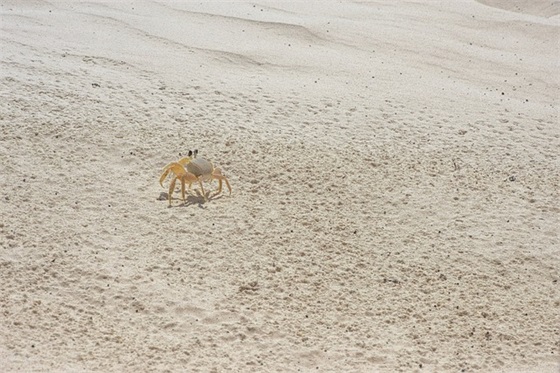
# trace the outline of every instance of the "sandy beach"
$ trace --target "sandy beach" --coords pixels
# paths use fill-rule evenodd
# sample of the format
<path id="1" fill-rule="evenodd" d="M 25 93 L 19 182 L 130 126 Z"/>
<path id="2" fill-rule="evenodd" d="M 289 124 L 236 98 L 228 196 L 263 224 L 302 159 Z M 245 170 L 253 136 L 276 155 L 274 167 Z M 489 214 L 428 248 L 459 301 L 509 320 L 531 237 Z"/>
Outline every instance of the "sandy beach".
<path id="1" fill-rule="evenodd" d="M 0 372 L 433 372 L 560 373 L 560 102 L 560 1 L 515 0 L 317 2 L 25 1 L 0 1 Z M 204 184 L 205 197 L 194 183 L 184 202 L 177 187 L 168 208 L 169 178 L 158 184 L 164 166 L 185 156 L 192 149 L 221 169 L 233 189 L 217 195 L 217 182 Z"/>

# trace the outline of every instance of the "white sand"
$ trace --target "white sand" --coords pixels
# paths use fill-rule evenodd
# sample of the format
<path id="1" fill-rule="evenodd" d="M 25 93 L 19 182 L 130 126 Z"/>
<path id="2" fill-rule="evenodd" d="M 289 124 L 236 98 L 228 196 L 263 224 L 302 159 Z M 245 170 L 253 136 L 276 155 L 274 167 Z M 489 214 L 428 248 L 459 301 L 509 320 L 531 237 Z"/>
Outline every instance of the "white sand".
<path id="1" fill-rule="evenodd" d="M 0 146 L 0 372 L 556 372 L 560 365 L 559 147 L 559 1 L 488 1 L 386 1 L 358 3 L 336 1 L 244 4 L 229 2 L 85 2 L 1 1 Z M 158 181 L 163 166 L 193 148 L 222 167 L 233 188 L 233 194 L 202 199 L 194 189 L 184 205 L 176 193 L 169 209 Z"/>

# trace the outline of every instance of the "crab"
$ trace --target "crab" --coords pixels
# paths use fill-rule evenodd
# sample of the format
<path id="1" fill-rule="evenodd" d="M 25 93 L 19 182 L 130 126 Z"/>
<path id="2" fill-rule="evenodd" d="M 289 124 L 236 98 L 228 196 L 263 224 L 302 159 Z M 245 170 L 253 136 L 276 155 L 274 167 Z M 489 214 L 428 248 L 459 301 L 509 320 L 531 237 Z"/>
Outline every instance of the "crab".
<path id="1" fill-rule="evenodd" d="M 181 159 L 176 162 L 173 162 L 164 167 L 163 172 L 160 178 L 160 184 L 163 188 L 163 182 L 171 172 L 174 176 L 169 187 L 169 191 L 168 195 L 169 205 L 171 205 L 171 199 L 177 180 L 181 181 L 182 200 L 185 201 L 185 185 L 188 183 L 189 190 L 193 182 L 198 182 L 205 200 L 207 199 L 202 182 L 209 182 L 213 180 L 218 180 L 219 184 L 217 194 L 220 194 L 222 190 L 222 181 L 225 181 L 231 196 L 231 187 L 227 178 L 222 173 L 220 168 L 215 168 L 211 162 L 203 158 L 197 158 L 198 150 L 189 151 L 188 156 Z"/>

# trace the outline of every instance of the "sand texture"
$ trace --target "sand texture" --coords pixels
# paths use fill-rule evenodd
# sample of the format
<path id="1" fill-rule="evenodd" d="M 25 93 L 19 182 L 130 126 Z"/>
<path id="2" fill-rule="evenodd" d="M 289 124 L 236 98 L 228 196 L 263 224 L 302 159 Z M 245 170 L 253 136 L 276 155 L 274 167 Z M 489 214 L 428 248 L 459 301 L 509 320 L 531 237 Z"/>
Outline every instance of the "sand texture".
<path id="1" fill-rule="evenodd" d="M 38 1 L 0 1 L 0 372 L 558 372 L 560 367 L 560 252 L 559 1 L 336 1 L 282 2 Z M 168 209 L 168 180 L 158 185 L 163 166 L 196 148 L 228 177 L 234 192 L 216 195 L 217 183 L 206 183 L 207 202 L 195 183 L 184 203 L 178 188 Z"/>

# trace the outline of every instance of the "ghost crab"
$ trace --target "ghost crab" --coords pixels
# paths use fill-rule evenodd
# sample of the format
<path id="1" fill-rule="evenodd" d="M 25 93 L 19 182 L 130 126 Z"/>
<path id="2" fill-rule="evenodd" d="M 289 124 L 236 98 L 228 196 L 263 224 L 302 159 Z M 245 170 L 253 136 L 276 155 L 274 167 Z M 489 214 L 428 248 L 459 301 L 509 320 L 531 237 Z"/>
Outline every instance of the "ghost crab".
<path id="1" fill-rule="evenodd" d="M 204 158 L 197 158 L 198 150 L 189 151 L 188 156 L 181 159 L 176 162 L 173 162 L 164 167 L 163 172 L 160 178 L 160 184 L 163 188 L 163 182 L 170 173 L 174 174 L 170 184 L 168 196 L 169 204 L 171 207 L 171 199 L 177 180 L 181 182 L 182 199 L 185 201 L 185 186 L 187 182 L 190 190 L 192 182 L 198 182 L 203 196 L 207 200 L 202 181 L 209 182 L 213 180 L 218 180 L 219 184 L 217 194 L 221 193 L 222 189 L 222 181 L 225 181 L 231 196 L 231 187 L 227 178 L 221 172 L 220 168 L 215 168 L 212 163 Z"/>

